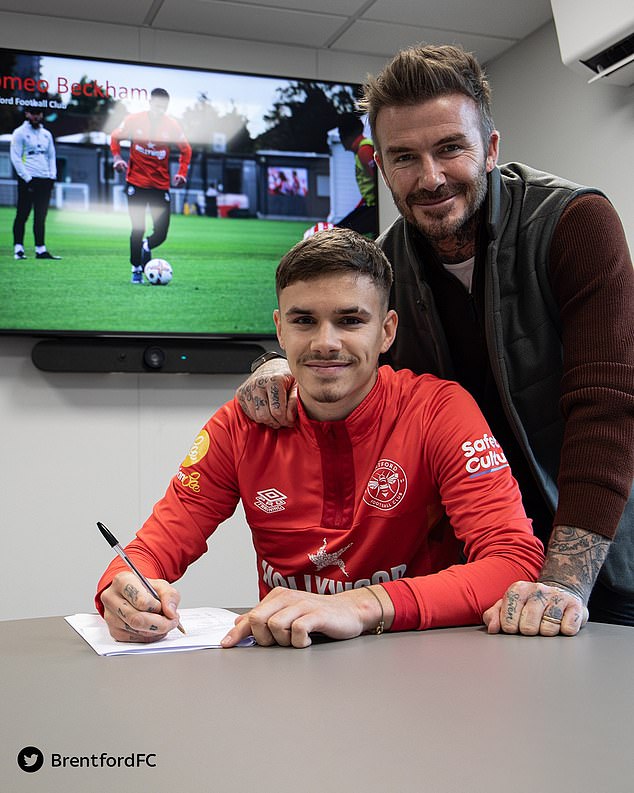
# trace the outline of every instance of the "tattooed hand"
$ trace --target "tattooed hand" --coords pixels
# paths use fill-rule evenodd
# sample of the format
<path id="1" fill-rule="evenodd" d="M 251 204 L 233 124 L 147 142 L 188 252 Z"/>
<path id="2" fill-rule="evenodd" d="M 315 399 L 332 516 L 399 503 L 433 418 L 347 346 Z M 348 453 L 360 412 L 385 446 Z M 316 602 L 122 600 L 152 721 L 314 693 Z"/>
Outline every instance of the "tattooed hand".
<path id="1" fill-rule="evenodd" d="M 104 607 L 104 616 L 111 635 L 115 640 L 125 642 L 139 642 L 148 643 L 158 641 L 179 624 L 177 609 L 180 599 L 178 591 L 167 582 L 160 579 L 148 579 L 161 598 L 160 603 L 149 593 L 134 574 L 126 571 L 116 575 L 110 586 L 101 593 L 101 600 Z"/>
<path id="2" fill-rule="evenodd" d="M 501 599 L 484 613 L 483 618 L 489 634 L 501 632 L 515 634 L 551 636 L 559 634 L 572 636 L 576 634 L 588 620 L 588 611 L 583 602 L 576 594 L 559 588 L 540 583 L 520 581 L 512 585 Z"/>
<path id="3" fill-rule="evenodd" d="M 260 366 L 235 392 L 243 412 L 253 421 L 264 424 L 275 429 L 292 426 L 296 420 L 297 412 L 297 388 L 285 358 L 269 360 Z"/>
<path id="4" fill-rule="evenodd" d="M 484 613 L 483 618 L 489 633 L 521 633 L 527 635 L 576 635 L 589 618 L 586 604 L 597 576 L 609 549 L 609 540 L 595 533 L 567 526 L 555 526 L 550 540 L 545 564 L 539 582 L 535 583 L 523 581 L 517 582 L 509 588 L 502 599 Z"/>

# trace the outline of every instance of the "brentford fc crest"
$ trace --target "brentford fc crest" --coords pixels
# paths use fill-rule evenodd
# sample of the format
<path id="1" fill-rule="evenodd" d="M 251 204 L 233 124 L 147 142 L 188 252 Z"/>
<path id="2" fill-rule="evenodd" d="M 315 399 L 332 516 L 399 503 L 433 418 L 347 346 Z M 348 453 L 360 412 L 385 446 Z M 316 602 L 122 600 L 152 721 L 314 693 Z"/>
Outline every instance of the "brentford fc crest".
<path id="1" fill-rule="evenodd" d="M 368 483 L 364 496 L 364 502 L 371 506 L 387 511 L 395 508 L 402 500 L 407 490 L 407 478 L 404 470 L 399 464 L 387 459 L 381 459 L 377 463 Z"/>

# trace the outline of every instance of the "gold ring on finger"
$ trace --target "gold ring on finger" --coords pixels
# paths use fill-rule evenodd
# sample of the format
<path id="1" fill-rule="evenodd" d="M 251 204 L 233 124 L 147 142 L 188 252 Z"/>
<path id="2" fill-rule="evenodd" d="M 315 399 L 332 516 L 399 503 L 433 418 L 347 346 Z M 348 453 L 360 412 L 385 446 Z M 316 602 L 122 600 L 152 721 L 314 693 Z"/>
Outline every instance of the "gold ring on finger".
<path id="1" fill-rule="evenodd" d="M 542 621 L 545 621 L 553 624 L 557 624 L 557 625 L 561 624 L 561 619 L 554 618 L 548 615 L 543 615 L 542 617 Z"/>

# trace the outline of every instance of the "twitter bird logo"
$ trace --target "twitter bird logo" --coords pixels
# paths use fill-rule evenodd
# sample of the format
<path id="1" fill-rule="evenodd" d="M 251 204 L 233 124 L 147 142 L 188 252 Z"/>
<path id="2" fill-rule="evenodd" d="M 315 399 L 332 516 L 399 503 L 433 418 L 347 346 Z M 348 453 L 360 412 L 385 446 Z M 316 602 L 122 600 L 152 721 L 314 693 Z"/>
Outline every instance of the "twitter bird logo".
<path id="1" fill-rule="evenodd" d="M 42 752 L 39 748 L 33 746 L 24 747 L 18 754 L 17 761 L 19 768 L 27 773 L 32 773 L 38 771 L 42 768 L 44 761 L 44 756 Z"/>

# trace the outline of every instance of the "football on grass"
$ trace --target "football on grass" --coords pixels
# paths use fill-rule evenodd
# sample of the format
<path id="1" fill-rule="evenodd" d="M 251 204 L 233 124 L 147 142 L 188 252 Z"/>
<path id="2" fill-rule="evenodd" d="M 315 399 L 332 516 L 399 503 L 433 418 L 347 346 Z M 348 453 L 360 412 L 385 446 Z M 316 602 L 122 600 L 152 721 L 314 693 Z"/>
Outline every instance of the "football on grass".
<path id="1" fill-rule="evenodd" d="M 144 270 L 145 276 L 151 285 L 167 285 L 172 280 L 173 274 L 172 267 L 166 260 L 159 258 L 153 258 L 145 266 Z"/>

